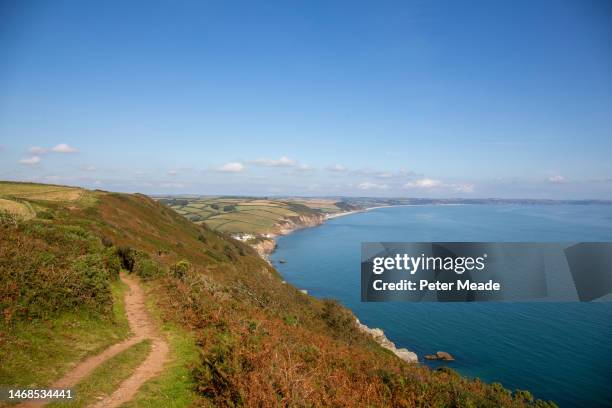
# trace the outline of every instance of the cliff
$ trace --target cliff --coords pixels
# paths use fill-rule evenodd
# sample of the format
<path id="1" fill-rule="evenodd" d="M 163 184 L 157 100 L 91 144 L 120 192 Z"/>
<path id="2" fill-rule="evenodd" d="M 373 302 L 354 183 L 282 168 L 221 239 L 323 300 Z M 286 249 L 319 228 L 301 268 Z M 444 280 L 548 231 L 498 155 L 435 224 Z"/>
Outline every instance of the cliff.
<path id="1" fill-rule="evenodd" d="M 322 214 L 313 212 L 308 214 L 302 214 L 299 216 L 284 218 L 277 222 L 272 229 L 272 233 L 268 234 L 268 237 L 264 238 L 258 238 L 252 242 L 250 244 L 263 259 L 267 260 L 269 255 L 275 250 L 276 246 L 275 237 L 279 235 L 286 235 L 294 231 L 299 229 L 318 226 L 325 222 L 326 217 Z"/>
<path id="2" fill-rule="evenodd" d="M 285 235 L 299 229 L 303 228 L 314 227 L 320 225 L 325 222 L 325 216 L 321 213 L 315 212 L 307 214 L 301 214 L 295 217 L 288 217 L 281 220 L 275 225 L 273 229 L 273 233 L 277 235 Z"/>

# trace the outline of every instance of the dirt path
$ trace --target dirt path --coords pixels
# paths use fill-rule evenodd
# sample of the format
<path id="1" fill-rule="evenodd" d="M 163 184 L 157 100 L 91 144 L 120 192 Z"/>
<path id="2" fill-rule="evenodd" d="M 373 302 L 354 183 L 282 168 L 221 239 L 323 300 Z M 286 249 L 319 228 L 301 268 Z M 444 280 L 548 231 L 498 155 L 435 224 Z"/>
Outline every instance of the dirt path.
<path id="1" fill-rule="evenodd" d="M 133 374 L 127 379 L 110 395 L 97 402 L 94 407 L 106 408 L 117 407 L 133 398 L 142 384 L 162 371 L 164 365 L 168 359 L 169 348 L 167 343 L 158 333 L 146 309 L 144 294 L 136 278 L 122 273 L 121 280 L 128 285 L 129 290 L 125 298 L 125 307 L 129 324 L 133 337 L 111 346 L 99 354 L 85 359 L 60 379 L 52 384 L 49 388 L 72 388 L 101 364 L 123 351 L 145 339 L 152 339 L 151 351 L 145 361 L 137 367 Z M 39 407 L 46 405 L 49 401 L 33 401 L 16 405 L 20 408 Z"/>

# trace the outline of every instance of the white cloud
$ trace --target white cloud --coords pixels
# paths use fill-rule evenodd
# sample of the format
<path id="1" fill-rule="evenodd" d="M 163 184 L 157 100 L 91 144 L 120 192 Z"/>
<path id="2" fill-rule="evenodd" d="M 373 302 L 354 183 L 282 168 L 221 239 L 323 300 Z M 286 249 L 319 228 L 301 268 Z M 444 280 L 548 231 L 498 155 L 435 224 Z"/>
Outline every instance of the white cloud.
<path id="1" fill-rule="evenodd" d="M 241 172 L 245 169 L 244 168 L 243 164 L 239 162 L 228 162 L 218 168 L 218 171 L 223 172 L 232 173 L 236 173 Z"/>
<path id="2" fill-rule="evenodd" d="M 438 187 L 442 185 L 442 182 L 438 180 L 427 178 L 422 178 L 424 179 L 420 179 L 409 182 L 404 185 L 405 188 L 421 188 L 426 189 Z"/>
<path id="3" fill-rule="evenodd" d="M 464 193 L 470 193 L 474 192 L 475 186 L 472 184 L 456 184 L 451 186 L 452 188 L 455 192 Z"/>
<path id="4" fill-rule="evenodd" d="M 253 161 L 253 164 L 260 166 L 269 167 L 294 167 L 298 165 L 297 161 L 291 159 L 286 156 L 282 156 L 277 161 L 276 159 L 264 158 L 257 159 Z"/>
<path id="5" fill-rule="evenodd" d="M 79 151 L 75 148 L 64 143 L 60 143 L 52 148 L 50 152 L 61 153 L 75 153 Z"/>
<path id="6" fill-rule="evenodd" d="M 167 174 L 171 176 L 175 176 L 179 174 L 180 173 L 176 170 L 172 169 L 167 172 Z"/>
<path id="7" fill-rule="evenodd" d="M 333 164 L 335 165 L 331 165 L 326 168 L 328 171 L 335 172 L 343 172 L 347 171 L 347 168 L 344 166 L 340 164 Z"/>
<path id="8" fill-rule="evenodd" d="M 22 158 L 19 162 L 20 164 L 29 165 L 35 165 L 39 163 L 40 163 L 41 160 L 39 156 L 29 156 L 31 157 L 26 157 Z"/>
<path id="9" fill-rule="evenodd" d="M 563 176 L 559 175 L 549 176 L 548 180 L 550 183 L 561 184 L 566 182 L 566 180 Z"/>
<path id="10" fill-rule="evenodd" d="M 64 143 L 60 143 L 50 149 L 38 146 L 33 146 L 28 149 L 28 152 L 35 155 L 41 155 L 46 154 L 51 152 L 54 153 L 75 153 L 79 150 L 69 145 Z"/>
<path id="11" fill-rule="evenodd" d="M 96 169 L 96 167 L 92 165 L 84 165 L 80 167 L 81 170 L 86 171 L 95 171 Z"/>
<path id="12" fill-rule="evenodd" d="M 357 186 L 360 190 L 365 190 L 382 189 L 386 189 L 389 187 L 385 184 L 378 184 L 366 181 L 361 183 Z"/>

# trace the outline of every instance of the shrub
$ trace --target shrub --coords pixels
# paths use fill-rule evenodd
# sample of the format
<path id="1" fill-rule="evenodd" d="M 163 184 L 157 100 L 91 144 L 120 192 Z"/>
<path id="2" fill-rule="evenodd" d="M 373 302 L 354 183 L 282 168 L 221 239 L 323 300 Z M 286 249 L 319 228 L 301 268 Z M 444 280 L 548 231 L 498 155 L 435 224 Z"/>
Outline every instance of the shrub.
<path id="1" fill-rule="evenodd" d="M 72 269 L 80 279 L 75 280 L 72 284 L 70 290 L 75 296 L 78 303 L 75 306 L 79 304 L 84 304 L 92 309 L 101 311 L 105 313 L 110 311 L 112 304 L 112 297 L 109 282 L 109 274 L 106 272 L 102 258 L 99 254 L 88 254 L 76 259 L 72 265 Z"/>
<path id="2" fill-rule="evenodd" d="M 62 312 L 83 309 L 91 310 L 103 314 L 111 313 L 112 300 L 109 282 L 111 274 L 106 265 L 106 254 L 100 252 L 101 247 L 90 249 L 88 237 L 84 240 L 73 234 L 66 234 L 66 229 L 50 225 L 42 227 L 28 224 L 24 224 L 17 229 L 0 234 L 0 305 L 5 323 L 9 325 L 12 321 L 39 318 L 47 318 Z"/>
<path id="3" fill-rule="evenodd" d="M 122 264 L 121 259 L 117 254 L 116 250 L 113 248 L 105 248 L 103 253 L 104 255 L 103 259 L 105 267 L 108 272 L 110 279 L 114 280 L 118 279 Z"/>
<path id="4" fill-rule="evenodd" d="M 357 328 L 355 318 L 350 311 L 340 305 L 336 300 L 330 299 L 325 299 L 323 302 L 323 310 L 321 314 L 321 318 L 331 330 L 333 336 L 344 340 L 351 341 L 357 336 Z"/>
<path id="5" fill-rule="evenodd" d="M 185 260 L 181 260 L 174 265 L 172 266 L 171 271 L 172 275 L 176 278 L 183 280 L 191 268 L 191 263 Z"/>
<path id="6" fill-rule="evenodd" d="M 138 259 L 135 266 L 134 271 L 138 276 L 144 279 L 150 279 L 162 276 L 165 274 L 165 270 L 160 264 L 153 260 L 145 257 L 141 257 L 141 259 Z"/>
<path id="7" fill-rule="evenodd" d="M 216 337 L 216 341 L 209 351 L 201 354 L 201 364 L 194 368 L 192 373 L 197 385 L 196 390 L 199 394 L 213 399 L 218 406 L 229 406 L 231 407 L 243 405 L 243 397 L 235 385 L 236 379 L 242 372 L 241 358 L 236 349 L 236 343 L 230 332 L 221 332 Z"/>

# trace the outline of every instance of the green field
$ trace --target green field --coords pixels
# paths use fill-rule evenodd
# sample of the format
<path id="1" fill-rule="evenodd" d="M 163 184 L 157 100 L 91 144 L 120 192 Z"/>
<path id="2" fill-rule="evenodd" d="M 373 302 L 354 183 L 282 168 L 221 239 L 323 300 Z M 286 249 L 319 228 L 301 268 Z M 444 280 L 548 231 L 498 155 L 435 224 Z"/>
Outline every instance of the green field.
<path id="1" fill-rule="evenodd" d="M 167 205 L 188 219 L 196 223 L 203 223 L 215 230 L 235 234 L 241 233 L 256 234 L 274 233 L 279 222 L 303 215 L 322 214 L 332 214 L 341 211 L 335 200 L 327 199 L 274 199 L 223 197 L 196 197 L 192 198 L 160 197 L 159 201 Z"/>
<path id="2" fill-rule="evenodd" d="M 81 188 L 61 186 L 0 181 L 0 211 L 6 212 L 12 214 L 22 220 L 27 220 L 36 217 L 39 212 L 48 213 L 48 207 L 55 205 L 64 205 L 73 207 L 80 206 L 84 207 L 94 204 L 96 195 Z"/>

